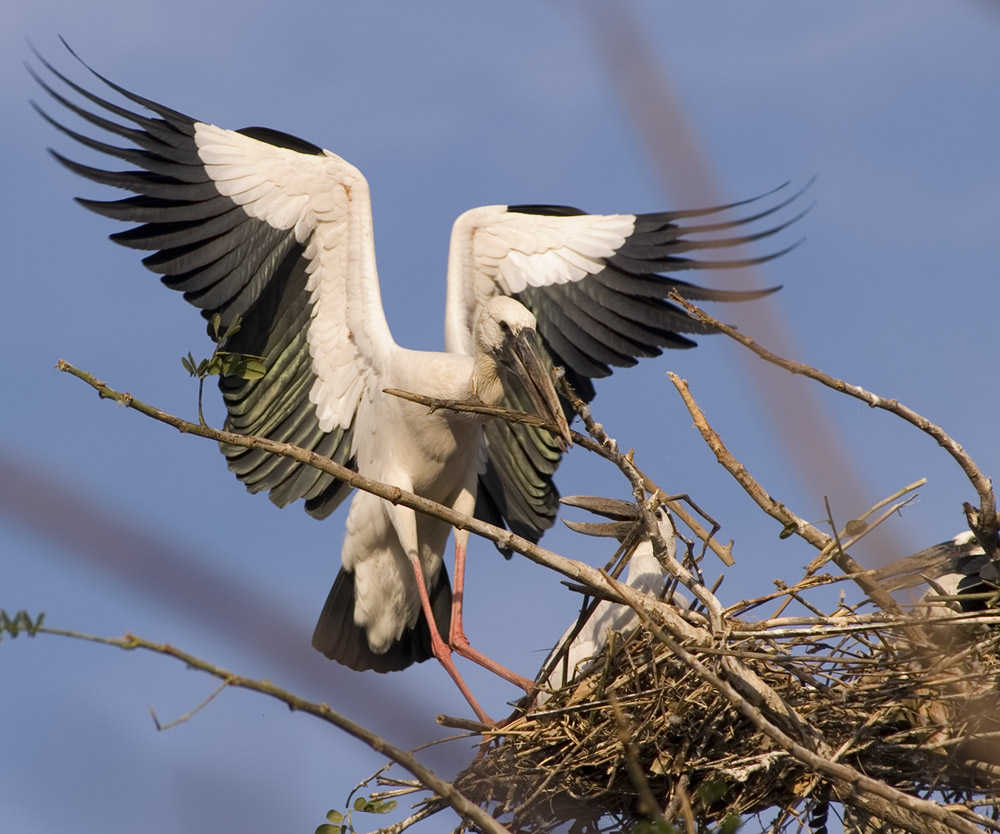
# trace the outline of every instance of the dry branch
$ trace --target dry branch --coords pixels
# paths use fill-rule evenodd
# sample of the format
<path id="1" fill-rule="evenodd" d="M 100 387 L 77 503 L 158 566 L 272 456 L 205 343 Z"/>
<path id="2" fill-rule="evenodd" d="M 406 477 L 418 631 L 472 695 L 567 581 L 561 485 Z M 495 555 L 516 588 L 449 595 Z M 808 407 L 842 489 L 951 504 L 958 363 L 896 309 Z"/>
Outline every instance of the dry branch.
<path id="1" fill-rule="evenodd" d="M 353 487 L 373 494 L 395 504 L 399 504 L 446 521 L 455 528 L 464 529 L 493 542 L 501 548 L 519 553 L 534 562 L 557 572 L 598 592 L 620 601 L 614 589 L 599 571 L 583 563 L 568 559 L 517 535 L 397 487 L 373 480 L 310 450 L 260 437 L 223 431 L 169 414 L 134 397 L 131 393 L 117 391 L 92 375 L 60 359 L 55 367 L 81 380 L 96 390 L 102 399 L 108 399 L 176 429 L 180 432 L 235 446 L 263 449 L 273 454 L 294 459 L 329 474 Z M 647 603 L 651 609 L 667 608 L 666 616 L 676 616 L 674 610 L 654 600 Z"/>
<path id="2" fill-rule="evenodd" d="M 673 559 L 661 538 L 651 510 L 669 498 L 592 418 L 589 408 L 571 395 L 590 437 L 574 433 L 574 442 L 612 462 L 630 483 L 655 552 L 674 581 L 689 589 L 706 617 L 682 616 L 673 605 L 641 594 L 603 572 L 562 557 L 505 531 L 389 485 L 375 482 L 306 450 L 268 440 L 222 432 L 163 413 L 62 362 L 58 365 L 107 397 L 185 432 L 236 445 L 253 446 L 312 465 L 360 489 L 448 521 L 565 575 L 598 596 L 633 607 L 644 626 L 636 633 L 612 639 L 589 673 L 552 696 L 541 711 L 526 703 L 453 785 L 434 785 L 393 752 L 385 751 L 467 818 L 473 817 L 447 791 L 470 801 L 490 822 L 475 817 L 479 829 L 545 832 L 573 820 L 575 829 L 604 828 L 610 819 L 628 828 L 641 819 L 662 819 L 695 831 L 731 816 L 779 812 L 771 831 L 803 824 L 802 803 L 827 794 L 848 813 L 848 828 L 940 834 L 999 828 L 993 820 L 1000 810 L 990 797 L 1000 793 L 1000 757 L 989 753 L 999 734 L 996 683 L 1000 676 L 996 610 L 973 614 L 941 613 L 948 600 L 940 597 L 915 615 L 896 603 L 882 583 L 884 572 L 863 570 L 846 551 L 867 532 L 855 523 L 829 537 L 771 498 L 725 446 L 704 417 L 684 383 L 671 374 L 703 436 L 722 463 L 766 511 L 845 571 L 841 577 L 809 576 L 774 593 L 725 608 L 703 580 L 695 562 Z M 858 604 L 839 604 L 828 614 L 809 595 L 834 582 L 854 582 L 882 610 L 857 614 Z M 806 613 L 751 622 L 736 617 L 771 599 L 802 607 Z M 863 516 L 871 528 L 904 504 L 913 484 L 880 502 Z M 396 833 L 442 806 L 432 795 L 423 809 L 390 829 Z M 703 527 L 698 535 L 724 559 L 728 552 Z M 983 492 L 980 520 L 992 495 Z M 457 404 L 434 401 L 427 406 L 450 408 Z"/>
<path id="3" fill-rule="evenodd" d="M 414 775 L 420 783 L 445 801 L 463 818 L 474 822 L 481 830 L 497 834 L 510 834 L 504 826 L 459 792 L 453 784 L 441 778 L 423 765 L 409 752 L 396 747 L 373 732 L 334 711 L 328 704 L 308 701 L 266 680 L 257 680 L 238 675 L 167 644 L 154 643 L 130 634 L 115 639 L 45 626 L 41 626 L 34 632 L 97 643 L 126 650 L 141 649 L 177 659 L 194 669 L 202 671 L 222 681 L 224 687 L 242 688 L 269 696 L 287 705 L 291 710 L 304 712 L 334 726 L 361 741 L 377 752 L 390 758 Z"/>
<path id="4" fill-rule="evenodd" d="M 898 604 L 884 588 L 870 579 L 868 575 L 846 551 L 836 545 L 835 540 L 789 510 L 786 505 L 773 499 L 767 491 L 763 489 L 746 469 L 729 451 L 717 433 L 710 425 L 690 393 L 687 383 L 675 374 L 668 373 L 669 378 L 677 389 L 694 420 L 697 428 L 719 461 L 733 476 L 756 503 L 767 513 L 782 523 L 786 530 L 793 531 L 830 558 L 845 572 L 856 577 L 856 581 L 879 606 L 888 612 L 901 613 Z"/>
<path id="5" fill-rule="evenodd" d="M 862 387 L 845 381 L 806 364 L 779 356 L 763 347 L 731 326 L 724 324 L 688 301 L 675 291 L 668 296 L 695 318 L 728 336 L 766 361 L 797 375 L 803 375 L 836 391 L 858 399 L 872 407 L 886 410 L 914 426 L 935 440 L 959 465 L 978 495 L 980 502 L 978 513 L 967 513 L 978 541 L 992 559 L 998 559 L 998 533 L 1000 525 L 992 483 L 959 443 L 940 427 L 925 417 L 894 399 L 882 397 Z"/>
<path id="6" fill-rule="evenodd" d="M 536 415 L 513 410 L 427 396 L 397 389 L 384 389 L 384 393 L 426 406 L 432 411 L 442 409 L 478 414 L 508 421 L 547 428 L 554 433 L 557 427 L 547 423 Z M 648 491 L 662 503 L 717 555 L 726 566 L 731 566 L 735 563 L 731 554 L 732 544 L 724 545 L 714 539 L 718 524 L 709 532 L 676 500 L 666 493 L 641 471 L 637 469 Z M 575 431 L 570 431 L 573 443 L 610 461 L 615 462 L 616 448 L 609 449 L 587 436 Z M 577 400 L 577 409 L 584 404 Z M 574 396 L 570 390 L 569 397 Z"/>

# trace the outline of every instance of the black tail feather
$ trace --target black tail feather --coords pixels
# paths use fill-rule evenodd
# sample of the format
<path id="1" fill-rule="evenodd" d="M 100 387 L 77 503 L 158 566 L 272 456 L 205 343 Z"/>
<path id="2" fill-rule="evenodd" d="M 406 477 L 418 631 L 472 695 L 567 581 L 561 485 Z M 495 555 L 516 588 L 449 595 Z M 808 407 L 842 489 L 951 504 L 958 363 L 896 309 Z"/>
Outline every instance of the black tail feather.
<path id="1" fill-rule="evenodd" d="M 425 614 L 421 611 L 414 627 L 405 629 L 398 640 L 391 645 L 385 653 L 377 654 L 370 648 L 365 629 L 354 623 L 355 582 L 353 573 L 340 569 L 318 620 L 312 640 L 312 646 L 329 658 L 358 671 L 372 670 L 382 673 L 401 670 L 432 657 L 430 633 Z M 445 640 L 450 628 L 452 593 L 447 571 L 442 565 L 429 591 L 431 606 L 439 632 Z"/>

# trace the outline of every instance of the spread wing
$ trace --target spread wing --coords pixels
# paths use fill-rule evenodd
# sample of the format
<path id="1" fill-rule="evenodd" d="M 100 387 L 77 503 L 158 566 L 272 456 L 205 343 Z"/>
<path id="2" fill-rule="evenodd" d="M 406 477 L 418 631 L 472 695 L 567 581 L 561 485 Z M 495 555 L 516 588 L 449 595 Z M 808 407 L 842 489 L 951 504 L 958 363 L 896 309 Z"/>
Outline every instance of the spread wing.
<path id="1" fill-rule="evenodd" d="M 35 78 L 55 102 L 90 126 L 110 134 L 113 145 L 67 127 L 34 105 L 48 122 L 84 146 L 135 167 L 121 172 L 85 166 L 52 151 L 58 161 L 84 178 L 133 192 L 133 196 L 111 201 L 79 200 L 85 207 L 110 218 L 141 224 L 110 238 L 121 245 L 154 252 L 142 262 L 209 319 L 219 314 L 223 331 L 239 316 L 242 328 L 224 346 L 229 351 L 263 356 L 267 370 L 264 378 L 249 380 L 227 375 L 219 381 L 227 409 L 226 429 L 292 443 L 353 466 L 352 436 L 394 347 L 382 310 L 375 267 L 368 185 L 359 171 L 334 154 L 283 133 L 263 128 L 230 131 L 196 120 L 134 94 L 91 72 L 131 106 L 118 105 L 69 80 L 36 53 L 41 64 L 84 104 L 77 104 L 32 71 Z M 342 483 L 312 468 L 253 449 L 223 446 L 230 468 L 251 492 L 266 491 L 279 507 L 304 497 L 307 511 L 320 518 L 330 513 L 349 491 Z M 152 113 L 134 112 L 136 105 Z"/>
<path id="2" fill-rule="evenodd" d="M 737 220 L 699 220 L 761 199 L 698 210 L 634 215 L 591 215 L 574 208 L 555 206 L 490 206 L 473 209 L 461 215 L 454 225 L 449 256 L 446 349 L 472 354 L 474 324 L 483 305 L 495 294 L 513 295 L 535 314 L 543 346 L 553 364 L 565 367 L 568 381 L 586 402 L 594 397 L 593 379 L 609 375 L 614 367 L 633 366 L 639 358 L 659 355 L 663 348 L 688 348 L 696 343 L 683 334 L 710 331 L 665 297 L 675 288 L 690 300 L 739 301 L 762 297 L 772 291 L 740 292 L 706 289 L 666 274 L 683 270 L 749 266 L 777 257 L 789 249 L 755 259 L 695 260 L 684 256 L 690 251 L 733 247 L 775 235 L 802 215 L 751 234 L 734 235 L 731 230 L 769 217 L 796 199 L 801 192 Z M 486 425 L 488 459 L 481 474 L 477 514 L 497 524 L 502 518 L 513 531 L 535 540 L 553 523 L 559 499 L 552 478 L 562 454 L 545 430 L 491 421 Z M 514 392 L 509 407 L 530 411 L 530 399 Z"/>

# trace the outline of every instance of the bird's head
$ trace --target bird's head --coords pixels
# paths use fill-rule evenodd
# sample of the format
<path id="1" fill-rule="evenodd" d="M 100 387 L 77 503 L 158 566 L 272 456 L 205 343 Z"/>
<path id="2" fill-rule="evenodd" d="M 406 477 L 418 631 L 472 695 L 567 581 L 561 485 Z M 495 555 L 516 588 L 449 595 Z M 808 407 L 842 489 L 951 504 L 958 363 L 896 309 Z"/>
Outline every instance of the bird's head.
<path id="1" fill-rule="evenodd" d="M 564 451 L 572 444 L 568 424 L 552 378 L 552 367 L 540 348 L 536 331 L 537 323 L 535 317 L 523 304 L 507 296 L 494 296 L 484 307 L 476 324 L 474 357 L 475 367 L 473 382 L 474 392 L 486 405 L 498 406 L 503 402 L 510 407 L 525 411 L 533 411 L 540 417 L 556 427 L 556 441 Z"/>

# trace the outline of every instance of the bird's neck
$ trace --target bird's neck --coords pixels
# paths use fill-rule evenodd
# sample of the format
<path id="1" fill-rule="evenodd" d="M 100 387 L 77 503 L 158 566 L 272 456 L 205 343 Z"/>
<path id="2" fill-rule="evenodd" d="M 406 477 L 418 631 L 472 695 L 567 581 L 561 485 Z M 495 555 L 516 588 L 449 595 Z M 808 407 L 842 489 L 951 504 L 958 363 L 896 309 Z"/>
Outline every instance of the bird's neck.
<path id="1" fill-rule="evenodd" d="M 473 399 L 477 399 L 485 405 L 492 407 L 500 406 L 504 398 L 504 390 L 497 364 L 493 358 L 488 355 L 480 354 L 475 358 L 471 380 L 471 394 Z"/>

